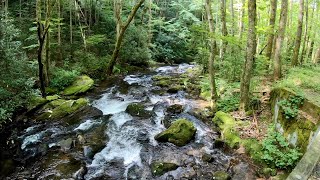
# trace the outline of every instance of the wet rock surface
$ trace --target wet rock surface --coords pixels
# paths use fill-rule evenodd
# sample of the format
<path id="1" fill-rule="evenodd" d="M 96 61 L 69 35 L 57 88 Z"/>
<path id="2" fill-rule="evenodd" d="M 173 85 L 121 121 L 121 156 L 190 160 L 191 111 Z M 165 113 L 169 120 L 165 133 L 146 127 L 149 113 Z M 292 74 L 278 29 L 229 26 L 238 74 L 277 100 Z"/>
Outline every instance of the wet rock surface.
<path id="1" fill-rule="evenodd" d="M 180 76 L 182 80 L 191 75 L 181 75 L 190 71 L 195 67 L 191 65 L 180 65 L 176 66 L 159 67 L 153 74 L 138 74 L 126 76 L 123 83 L 118 83 L 101 91 L 101 94 L 90 95 L 89 106 L 83 106 L 61 118 L 57 118 L 53 121 L 38 121 L 39 124 L 23 126 L 22 131 L 17 131 L 14 139 L 19 153 L 19 159 L 4 162 L 13 169 L 7 168 L 12 172 L 3 179 L 113 179 L 157 179 L 161 180 L 172 179 L 213 179 L 215 172 L 221 171 L 231 175 L 235 174 L 240 177 L 240 173 L 243 169 L 233 169 L 229 167 L 231 156 L 213 145 L 218 135 L 211 128 L 191 114 L 196 103 L 184 89 L 168 93 L 166 83 L 162 82 L 162 86 L 166 89 L 160 94 L 154 92 L 159 89 L 154 83 L 160 83 L 160 76 Z M 170 142 L 158 142 L 155 136 L 167 130 L 163 123 L 165 118 L 171 119 L 170 126 L 180 129 L 165 139 Z M 140 104 L 138 111 L 130 113 L 126 110 L 132 104 Z M 50 105 L 57 108 L 63 101 L 52 100 Z M 177 135 L 181 131 L 189 132 L 182 135 L 182 139 Z M 141 116 L 142 111 L 152 113 L 145 116 Z M 178 85 L 185 86 L 185 82 L 179 81 Z M 75 103 L 76 100 L 66 100 Z M 180 121 L 176 119 L 185 119 Z M 188 138 L 184 138 L 186 134 Z"/>

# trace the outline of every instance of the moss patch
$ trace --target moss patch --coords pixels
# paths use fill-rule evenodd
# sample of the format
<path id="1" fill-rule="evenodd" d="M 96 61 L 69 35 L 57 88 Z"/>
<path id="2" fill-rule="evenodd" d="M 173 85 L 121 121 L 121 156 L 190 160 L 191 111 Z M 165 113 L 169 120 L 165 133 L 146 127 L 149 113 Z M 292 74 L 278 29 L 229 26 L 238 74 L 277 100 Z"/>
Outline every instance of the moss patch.
<path id="1" fill-rule="evenodd" d="M 185 119 L 179 119 L 172 123 L 172 124 L 168 129 L 155 136 L 155 138 L 157 141 L 164 142 L 170 142 L 178 146 L 183 146 L 189 142 L 190 142 L 193 137 L 194 137 L 196 130 L 196 129 L 193 124 L 193 123 Z"/>
<path id="2" fill-rule="evenodd" d="M 83 75 L 85 76 L 82 76 L 78 77 L 76 81 L 70 86 L 65 89 L 62 93 L 64 95 L 68 96 L 73 95 L 77 95 L 86 92 L 93 86 L 94 82 L 90 77 Z"/>
<path id="3" fill-rule="evenodd" d="M 77 100 L 66 100 L 60 99 L 53 101 L 49 103 L 44 106 L 42 111 L 43 113 L 35 119 L 40 120 L 55 119 L 64 117 L 76 111 L 82 107 L 88 104 L 88 100 L 84 99 L 85 98 L 81 98 Z"/>
<path id="4" fill-rule="evenodd" d="M 136 116 L 146 118 L 150 118 L 152 115 L 150 111 L 145 110 L 144 106 L 142 104 L 138 103 L 133 103 L 127 106 L 129 107 L 126 108 L 126 112 L 131 115 L 134 116 Z"/>

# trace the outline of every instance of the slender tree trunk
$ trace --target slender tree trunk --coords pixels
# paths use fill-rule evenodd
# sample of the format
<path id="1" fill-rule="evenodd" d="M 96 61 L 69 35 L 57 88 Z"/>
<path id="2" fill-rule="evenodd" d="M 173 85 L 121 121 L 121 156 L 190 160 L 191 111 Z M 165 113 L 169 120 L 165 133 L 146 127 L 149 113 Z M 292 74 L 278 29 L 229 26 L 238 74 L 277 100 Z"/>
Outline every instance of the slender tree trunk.
<path id="1" fill-rule="evenodd" d="M 304 37 L 302 45 L 302 51 L 300 57 L 300 64 L 303 64 L 305 53 L 306 55 L 306 48 L 308 33 L 308 0 L 306 0 L 305 5 L 305 28 Z"/>
<path id="2" fill-rule="evenodd" d="M 213 111 L 216 111 L 216 104 L 217 96 L 215 78 L 214 60 L 215 56 L 215 40 L 211 37 L 210 36 L 209 44 L 210 48 L 209 63 L 209 75 L 210 81 L 211 97 L 211 107 Z M 213 36 L 215 31 L 214 28 L 214 23 L 211 10 L 211 0 L 205 0 L 205 6 L 208 20 L 209 28 L 210 35 Z"/>
<path id="3" fill-rule="evenodd" d="M 316 52 L 315 56 L 314 57 L 313 63 L 316 64 L 320 62 L 320 47 L 319 47 Z"/>
<path id="4" fill-rule="evenodd" d="M 49 84 L 50 78 L 49 80 L 50 68 L 50 32 L 48 31 L 46 35 L 44 40 L 45 42 L 45 70 L 44 72 L 46 85 L 47 87 Z M 46 16 L 45 27 L 48 27 L 50 23 L 50 17 L 51 7 L 50 0 L 46 0 Z"/>
<path id="5" fill-rule="evenodd" d="M 222 28 L 221 26 L 222 36 L 225 38 L 228 34 L 226 20 L 226 0 L 221 0 L 221 5 L 220 9 L 221 13 L 221 20 Z M 222 42 L 220 52 L 220 57 L 221 61 L 223 61 L 225 57 L 224 58 L 226 51 L 227 45 L 227 41 L 223 39 L 222 38 Z"/>
<path id="6" fill-rule="evenodd" d="M 149 0 L 149 13 L 148 28 L 148 43 L 150 48 L 152 44 L 152 36 L 153 38 L 152 29 L 152 8 L 153 0 Z"/>
<path id="7" fill-rule="evenodd" d="M 239 34 L 240 40 L 242 40 L 244 28 L 244 24 L 245 12 L 245 4 L 246 0 L 242 0 L 242 5 L 241 9 L 240 13 L 241 12 L 239 24 Z"/>
<path id="8" fill-rule="evenodd" d="M 249 0 L 248 3 L 248 17 L 249 21 L 248 26 L 248 36 L 247 41 L 246 58 L 244 66 L 241 80 L 240 93 L 240 112 L 245 112 L 249 102 L 249 95 L 251 78 L 253 66 L 255 60 L 256 50 L 256 43 L 257 45 L 256 38 L 256 27 L 255 29 L 256 23 L 256 19 L 257 15 L 256 8 L 256 0 Z"/>
<path id="9" fill-rule="evenodd" d="M 276 17 L 277 4 L 277 0 L 271 0 L 270 5 L 271 7 L 270 12 L 270 16 L 269 25 L 271 29 L 271 31 L 268 37 L 266 52 L 266 56 L 268 59 L 269 60 L 271 59 L 273 47 L 274 35 L 274 28 Z"/>
<path id="10" fill-rule="evenodd" d="M 40 89 L 42 97 L 46 98 L 45 86 L 44 71 L 44 67 L 42 61 L 42 53 L 44 45 L 45 34 L 43 34 L 44 28 L 44 26 L 39 22 L 37 22 L 37 25 L 39 45 L 37 53 L 38 63 L 39 73 Z"/>
<path id="11" fill-rule="evenodd" d="M 69 3 L 70 8 L 69 17 L 69 21 L 70 35 L 70 43 L 72 47 L 73 41 L 73 18 L 72 13 L 73 7 L 72 9 L 73 5 L 73 3 L 71 0 Z"/>
<path id="12" fill-rule="evenodd" d="M 308 36 L 307 39 L 307 48 L 306 57 L 306 61 L 308 61 L 308 60 L 311 56 L 313 49 L 314 42 L 313 37 L 313 33 L 312 33 L 314 21 L 315 8 L 314 3 L 316 1 L 313 1 L 312 4 L 312 9 L 311 13 L 310 24 L 308 32 L 309 32 L 307 36 Z M 312 58 L 311 61 L 309 62 L 312 62 Z"/>
<path id="13" fill-rule="evenodd" d="M 278 35 L 276 40 L 274 58 L 274 80 L 278 80 L 281 76 L 281 53 L 282 45 L 286 28 L 287 17 L 288 9 L 288 0 L 282 0 L 281 5 L 281 10 L 280 19 L 279 30 Z"/>
<path id="14" fill-rule="evenodd" d="M 58 64 L 62 65 L 62 56 L 61 41 L 61 0 L 57 0 L 58 4 L 57 3 L 58 11 L 58 17 L 59 21 L 58 26 L 58 35 L 57 33 L 58 39 Z"/>
<path id="15" fill-rule="evenodd" d="M 122 24 L 121 18 L 122 10 L 122 0 L 115 0 L 114 3 L 114 14 L 116 22 L 116 39 L 118 39 L 119 38 Z"/>
<path id="16" fill-rule="evenodd" d="M 297 66 L 298 64 L 298 60 L 300 47 L 301 43 L 302 29 L 303 24 L 304 8 L 304 0 L 299 0 L 299 9 L 298 24 L 296 36 L 295 45 L 293 53 L 293 55 L 291 63 L 292 66 Z"/>
<path id="17" fill-rule="evenodd" d="M 129 15 L 125 24 L 119 28 L 119 35 L 117 35 L 115 47 L 111 58 L 108 64 L 107 69 L 107 75 L 111 75 L 113 70 L 113 68 L 116 63 L 120 51 L 121 45 L 125 32 L 129 26 L 132 20 L 136 14 L 141 5 L 143 4 L 145 0 L 139 0 L 135 5 L 131 11 Z"/>

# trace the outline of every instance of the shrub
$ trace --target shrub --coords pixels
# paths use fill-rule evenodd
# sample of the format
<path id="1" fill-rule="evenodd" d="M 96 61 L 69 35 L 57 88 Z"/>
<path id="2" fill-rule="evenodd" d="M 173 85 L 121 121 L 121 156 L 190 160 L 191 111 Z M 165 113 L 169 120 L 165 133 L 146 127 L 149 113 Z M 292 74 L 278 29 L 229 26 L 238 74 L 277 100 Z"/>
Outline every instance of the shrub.
<path id="1" fill-rule="evenodd" d="M 61 90 L 68 86 L 72 84 L 72 83 L 76 78 L 79 74 L 79 72 L 75 70 L 71 71 L 66 70 L 58 68 L 57 67 L 55 71 L 53 71 L 53 77 L 50 83 L 50 87 L 53 88 L 60 90 Z"/>
<path id="2" fill-rule="evenodd" d="M 28 61 L 26 55 L 22 49 L 21 42 L 17 40 L 20 36 L 20 31 L 14 26 L 13 21 L 10 17 L 6 18 L 4 17 L 4 13 L 0 11 L 0 61 L 0 124 L 12 118 L 14 112 L 25 105 L 28 101 L 31 93 L 32 93 L 32 87 L 34 83 L 31 73 L 33 70 Z"/>
<path id="3" fill-rule="evenodd" d="M 262 144 L 263 148 L 262 147 L 263 154 L 262 158 L 266 163 L 272 167 L 274 167 L 282 169 L 290 169 L 294 167 L 302 155 L 297 148 L 291 147 L 282 134 L 276 131 L 274 125 L 271 125 L 268 130 L 268 132 L 267 137 L 263 140 Z"/>
<path id="4" fill-rule="evenodd" d="M 278 102 L 279 105 L 282 109 L 286 119 L 291 119 L 295 118 L 298 114 L 299 106 L 303 104 L 303 100 L 304 100 L 303 96 L 299 95 L 295 96 L 291 96 L 287 99 L 282 100 Z"/>
<path id="5" fill-rule="evenodd" d="M 148 66 L 148 62 L 151 58 L 151 53 L 148 47 L 148 36 L 146 31 L 142 28 L 135 26 L 130 26 L 126 33 L 123 43 L 123 46 L 120 52 L 120 59 L 122 63 L 127 63 L 131 65 L 138 66 Z"/>

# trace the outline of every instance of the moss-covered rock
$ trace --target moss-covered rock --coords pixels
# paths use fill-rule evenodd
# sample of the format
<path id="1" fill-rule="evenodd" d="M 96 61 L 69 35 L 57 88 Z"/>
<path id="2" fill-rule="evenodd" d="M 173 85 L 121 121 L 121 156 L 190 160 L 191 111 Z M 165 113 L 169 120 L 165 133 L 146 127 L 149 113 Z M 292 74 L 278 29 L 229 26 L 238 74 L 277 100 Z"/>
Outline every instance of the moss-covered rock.
<path id="1" fill-rule="evenodd" d="M 131 115 L 134 116 L 136 116 L 144 118 L 150 118 L 152 115 L 153 114 L 149 111 L 145 110 L 144 105 L 143 105 L 139 103 L 132 103 L 131 105 L 130 103 L 126 109 L 126 112 Z"/>
<path id="2" fill-rule="evenodd" d="M 289 98 L 300 96 L 300 94 L 291 89 L 287 88 L 274 88 L 271 93 L 270 101 L 272 112 L 275 118 L 275 123 L 278 131 L 284 135 L 292 145 L 299 147 L 303 152 L 307 149 L 308 145 L 310 142 L 310 138 L 320 125 L 320 120 L 319 122 L 320 114 L 320 105 L 309 98 L 308 93 L 304 92 L 304 97 L 303 104 L 298 106 L 299 109 L 297 117 L 289 119 L 286 119 L 285 116 L 284 109 L 279 105 L 279 101 L 291 99 Z"/>
<path id="3" fill-rule="evenodd" d="M 44 106 L 41 112 L 43 113 L 36 118 L 38 120 L 40 120 L 55 119 L 64 117 L 76 111 L 82 107 L 87 105 L 89 101 L 83 98 L 79 98 L 81 99 L 74 100 L 70 100 L 58 99 L 49 103 Z"/>
<path id="4" fill-rule="evenodd" d="M 218 125 L 221 130 L 221 134 L 223 135 L 223 138 L 230 147 L 233 148 L 239 147 L 239 144 L 241 140 L 237 131 L 236 132 L 236 127 L 237 125 L 235 119 L 230 115 L 221 111 L 218 111 L 213 119 L 213 122 Z"/>
<path id="5" fill-rule="evenodd" d="M 151 165 L 151 170 L 153 175 L 156 176 L 160 176 L 166 173 L 166 172 L 174 170 L 178 168 L 178 165 L 173 163 L 161 162 L 153 162 Z"/>
<path id="6" fill-rule="evenodd" d="M 27 107 L 28 111 L 30 111 L 36 109 L 49 102 L 52 101 L 56 100 L 60 98 L 58 95 L 51 95 L 53 96 L 48 96 L 45 98 L 41 98 L 43 97 L 36 96 L 32 98 L 31 99 Z"/>
<path id="7" fill-rule="evenodd" d="M 91 78 L 85 75 L 78 77 L 72 84 L 72 85 L 63 90 L 62 94 L 68 96 L 72 95 L 76 95 L 87 92 L 92 86 L 93 86 L 94 82 Z"/>
<path id="8" fill-rule="evenodd" d="M 223 171 L 218 171 L 213 174 L 213 178 L 216 180 L 230 180 L 231 178 L 229 174 Z"/>
<path id="9" fill-rule="evenodd" d="M 155 138 L 157 141 L 164 142 L 170 142 L 178 146 L 183 146 L 189 142 L 193 139 L 196 131 L 196 129 L 193 124 L 193 123 L 185 119 L 179 119 L 172 123 L 172 124 L 168 129 L 155 136 Z"/>

